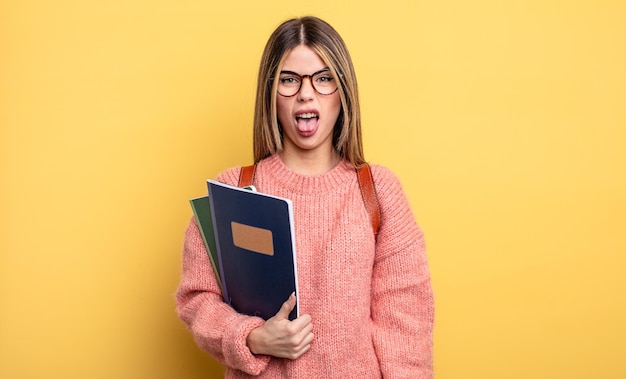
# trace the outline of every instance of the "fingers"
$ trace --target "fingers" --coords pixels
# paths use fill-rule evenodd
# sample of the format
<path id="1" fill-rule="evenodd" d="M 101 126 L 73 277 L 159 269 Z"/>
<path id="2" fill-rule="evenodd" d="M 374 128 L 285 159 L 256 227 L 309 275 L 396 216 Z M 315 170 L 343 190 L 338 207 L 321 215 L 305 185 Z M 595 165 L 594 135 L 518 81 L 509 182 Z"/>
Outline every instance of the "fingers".
<path id="1" fill-rule="evenodd" d="M 307 351 L 309 347 L 314 338 L 314 334 L 312 333 L 313 325 L 309 322 L 305 327 L 300 333 L 299 337 L 301 341 L 299 345 L 297 346 L 301 349 L 305 347 Z"/>
<path id="2" fill-rule="evenodd" d="M 292 293 L 289 297 L 282 305 L 280 309 L 277 313 L 275 317 L 281 318 L 288 319 L 289 315 L 294 308 L 296 304 L 296 300 L 295 293 Z"/>
<path id="3" fill-rule="evenodd" d="M 296 359 L 310 349 L 310 346 L 314 338 L 314 336 L 312 332 L 313 328 L 311 321 L 311 317 L 308 315 L 303 315 L 289 323 L 287 327 L 290 336 L 289 340 L 290 350 L 290 355 L 287 357 L 291 359 Z"/>
<path id="4" fill-rule="evenodd" d="M 310 321 L 305 323 L 303 328 L 299 330 L 296 334 L 291 335 L 287 340 L 285 344 L 285 354 L 283 357 L 291 359 L 296 359 L 302 355 L 310 349 L 314 336 L 312 332 L 313 327 Z M 298 319 L 292 322 L 292 326 L 295 321 L 303 321 Z"/>
<path id="5" fill-rule="evenodd" d="M 258 354 L 264 354 L 291 359 L 296 359 L 310 349 L 314 336 L 312 332 L 313 328 L 311 317 L 307 314 L 302 315 L 291 321 L 287 318 L 296 305 L 296 298 L 293 292 L 283 304 L 275 316 L 267 320 L 264 325 L 250 332 L 247 340 L 248 345 L 253 353 Z"/>
<path id="6" fill-rule="evenodd" d="M 281 329 L 276 336 L 277 338 L 274 345 L 277 349 L 275 355 L 281 357 L 291 359 L 296 359 L 309 350 L 314 337 L 312 332 L 313 328 L 311 317 L 307 314 L 305 314 L 292 321 L 283 320 Z"/>
<path id="7" fill-rule="evenodd" d="M 290 359 L 294 360 L 298 358 L 308 351 L 311 347 L 311 343 L 308 343 L 300 346 L 291 350 L 289 354 L 284 357 Z"/>
<path id="8" fill-rule="evenodd" d="M 291 312 L 296 305 L 296 296 L 295 292 L 292 292 L 287 299 L 280 308 L 274 317 L 275 317 L 283 319 L 288 319 Z"/>
<path id="9" fill-rule="evenodd" d="M 310 333 L 313 327 L 311 322 L 312 320 L 309 314 L 304 314 L 292 321 L 287 324 L 286 328 L 289 334 L 296 336 L 300 336 L 302 337 L 308 333 Z"/>

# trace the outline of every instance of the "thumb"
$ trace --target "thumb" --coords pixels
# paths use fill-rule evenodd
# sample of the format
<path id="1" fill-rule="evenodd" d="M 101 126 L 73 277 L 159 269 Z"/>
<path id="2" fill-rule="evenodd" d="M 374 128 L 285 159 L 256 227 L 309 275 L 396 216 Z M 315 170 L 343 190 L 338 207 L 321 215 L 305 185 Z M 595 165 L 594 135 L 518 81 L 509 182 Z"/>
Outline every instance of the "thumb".
<path id="1" fill-rule="evenodd" d="M 289 318 L 289 315 L 294 308 L 296 304 L 296 299 L 295 292 L 292 292 L 288 299 L 283 303 L 280 309 L 276 315 L 276 317 L 287 319 Z"/>

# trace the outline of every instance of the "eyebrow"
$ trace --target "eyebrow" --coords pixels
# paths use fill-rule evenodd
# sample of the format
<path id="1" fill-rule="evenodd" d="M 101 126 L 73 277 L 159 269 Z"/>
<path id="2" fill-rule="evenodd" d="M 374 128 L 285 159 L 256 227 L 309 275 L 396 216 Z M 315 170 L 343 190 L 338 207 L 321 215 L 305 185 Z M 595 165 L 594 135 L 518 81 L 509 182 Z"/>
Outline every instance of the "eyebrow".
<path id="1" fill-rule="evenodd" d="M 281 70 L 280 74 L 291 74 L 299 76 L 304 76 L 300 74 L 292 71 L 286 70 Z M 311 76 L 313 76 L 320 73 L 330 71 L 330 69 L 329 67 L 325 67 L 325 68 L 319 70 L 310 75 Z"/>

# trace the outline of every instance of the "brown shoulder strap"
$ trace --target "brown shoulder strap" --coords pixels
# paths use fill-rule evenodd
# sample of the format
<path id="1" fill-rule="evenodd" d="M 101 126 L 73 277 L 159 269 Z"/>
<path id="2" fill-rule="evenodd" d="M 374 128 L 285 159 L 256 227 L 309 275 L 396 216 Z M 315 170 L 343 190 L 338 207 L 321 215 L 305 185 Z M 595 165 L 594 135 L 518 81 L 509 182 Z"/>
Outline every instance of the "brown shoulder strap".
<path id="1" fill-rule="evenodd" d="M 371 225 L 374 232 L 374 236 L 377 237 L 380 228 L 381 220 L 381 215 L 373 178 L 369 164 L 366 163 L 356 170 L 359 184 L 365 206 L 370 218 Z"/>
<path id="2" fill-rule="evenodd" d="M 255 175 L 256 165 L 252 165 L 248 166 L 245 166 L 241 168 L 239 179 L 238 187 L 246 187 L 252 185 L 253 185 Z"/>
<path id="3" fill-rule="evenodd" d="M 380 228 L 381 220 L 381 215 L 373 178 L 369 164 L 366 163 L 356 170 L 359 185 L 365 206 L 370 218 L 370 220 L 375 237 L 377 237 Z M 242 167 L 240 173 L 238 187 L 244 187 L 249 186 L 253 184 L 256 170 L 256 165 L 252 165 Z"/>

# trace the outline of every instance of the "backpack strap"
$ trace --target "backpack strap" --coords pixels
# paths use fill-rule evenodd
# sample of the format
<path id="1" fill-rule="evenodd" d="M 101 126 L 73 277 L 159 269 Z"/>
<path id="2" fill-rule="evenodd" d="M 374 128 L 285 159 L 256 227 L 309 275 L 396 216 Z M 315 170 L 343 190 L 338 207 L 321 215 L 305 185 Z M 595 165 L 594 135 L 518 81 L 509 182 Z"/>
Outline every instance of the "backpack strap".
<path id="1" fill-rule="evenodd" d="M 381 222 L 381 214 L 374 182 L 369 164 L 365 163 L 361 167 L 356 169 L 357 176 L 364 203 L 370 219 L 375 238 L 377 238 Z"/>
<path id="2" fill-rule="evenodd" d="M 242 167 L 240 173 L 238 187 L 245 187 L 250 186 L 253 184 L 255 175 L 256 168 L 256 164 L 248 166 L 246 166 Z"/>
<path id="3" fill-rule="evenodd" d="M 356 170 L 357 177 L 361 193 L 367 212 L 368 212 L 375 238 L 377 238 L 381 222 L 381 214 L 374 182 L 369 164 L 365 163 Z M 240 187 L 244 187 L 252 185 L 254 181 L 256 169 L 256 164 L 253 165 L 241 167 L 238 186 Z"/>

